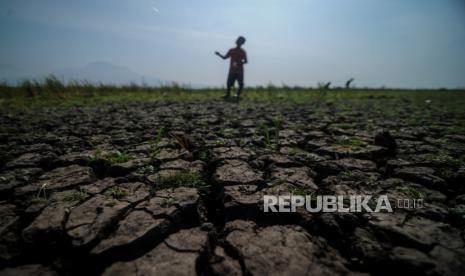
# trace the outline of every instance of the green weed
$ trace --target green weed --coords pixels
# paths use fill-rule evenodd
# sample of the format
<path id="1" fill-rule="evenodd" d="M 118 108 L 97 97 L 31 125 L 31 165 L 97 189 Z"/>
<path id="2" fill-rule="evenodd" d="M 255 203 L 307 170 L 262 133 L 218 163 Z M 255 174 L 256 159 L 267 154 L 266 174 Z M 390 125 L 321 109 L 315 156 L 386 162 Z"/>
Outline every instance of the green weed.
<path id="1" fill-rule="evenodd" d="M 402 190 L 403 193 L 407 196 L 412 199 L 424 199 L 425 197 L 425 195 L 421 192 L 420 191 L 413 187 L 404 187 Z"/>
<path id="2" fill-rule="evenodd" d="M 200 153 L 199 151 L 198 158 L 201 160 L 205 162 L 208 162 L 210 158 L 209 153 L 206 151 L 201 151 Z"/>
<path id="3" fill-rule="evenodd" d="M 98 162 L 103 160 L 105 162 L 110 163 L 108 164 L 122 163 L 126 162 L 132 159 L 130 155 L 125 152 L 116 151 L 114 152 L 105 152 L 99 149 L 97 149 L 97 151 L 96 149 L 91 157 L 90 156 L 89 162 Z"/>
<path id="4" fill-rule="evenodd" d="M 165 199 L 163 199 L 162 204 L 161 202 L 162 207 L 169 207 L 177 203 L 178 203 L 177 199 L 173 197 L 169 197 Z"/>
<path id="5" fill-rule="evenodd" d="M 459 166 L 465 163 L 464 162 L 462 159 L 452 157 L 448 151 L 442 150 L 435 154 L 429 155 L 427 159 L 428 161 L 455 166 Z"/>
<path id="6" fill-rule="evenodd" d="M 272 121 L 274 128 L 274 139 L 275 144 L 279 146 L 280 142 L 280 135 L 279 137 L 281 127 L 282 125 L 282 120 L 278 117 L 274 117 L 272 120 Z"/>
<path id="7" fill-rule="evenodd" d="M 350 150 L 354 151 L 358 151 L 363 149 L 366 145 L 366 143 L 358 138 L 356 137 L 351 137 L 343 136 L 341 137 L 333 138 L 333 143 L 336 145 L 342 146 Z"/>
<path id="8" fill-rule="evenodd" d="M 276 117 L 272 119 L 273 129 L 273 134 L 271 133 L 269 128 L 267 124 L 262 124 L 260 128 L 261 128 L 264 139 L 264 143 L 266 148 L 274 151 L 278 149 L 280 143 L 280 139 L 279 135 L 281 126 L 281 120 Z"/>
<path id="9" fill-rule="evenodd" d="M 64 193 L 63 200 L 66 201 L 82 201 L 88 198 L 89 196 L 89 195 L 84 189 L 80 188 L 79 190 L 72 191 L 68 191 Z"/>
<path id="10" fill-rule="evenodd" d="M 150 151 L 150 157 L 152 160 L 156 158 L 160 151 L 161 150 L 159 146 L 162 136 L 164 132 L 164 128 L 163 127 L 159 127 L 157 130 L 157 131 L 156 135 L 154 139 L 149 141 Z"/>
<path id="11" fill-rule="evenodd" d="M 155 182 L 153 186 L 153 190 L 172 189 L 182 187 L 186 187 L 197 188 L 201 192 L 206 192 L 209 190 L 209 186 L 203 179 L 199 173 L 193 172 L 183 172 L 179 171 L 181 172 L 174 173 L 170 175 L 158 178 Z"/>
<path id="12" fill-rule="evenodd" d="M 130 192 L 126 189 L 121 187 L 115 186 L 110 188 L 105 191 L 104 195 L 108 197 L 108 198 L 112 198 L 117 200 L 126 197 L 129 193 Z"/>
<path id="13" fill-rule="evenodd" d="M 461 126 L 450 126 L 452 127 L 447 127 L 447 128 L 443 130 L 443 134 L 446 135 L 465 135 L 465 127 Z"/>
<path id="14" fill-rule="evenodd" d="M 309 195 L 307 191 L 304 188 L 296 186 L 293 186 L 289 188 L 289 192 L 294 195 L 302 196 L 306 196 Z"/>
<path id="15" fill-rule="evenodd" d="M 309 152 L 304 149 L 297 147 L 293 147 L 292 149 L 291 147 L 290 153 L 294 155 L 302 153 L 307 153 Z"/>

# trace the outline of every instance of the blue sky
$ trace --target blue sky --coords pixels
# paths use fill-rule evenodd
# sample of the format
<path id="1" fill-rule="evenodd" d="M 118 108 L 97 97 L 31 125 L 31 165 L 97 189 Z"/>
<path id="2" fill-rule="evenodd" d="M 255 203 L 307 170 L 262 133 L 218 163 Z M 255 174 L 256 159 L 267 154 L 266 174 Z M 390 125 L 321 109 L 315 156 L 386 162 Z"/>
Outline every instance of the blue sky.
<path id="1" fill-rule="evenodd" d="M 186 83 L 220 86 L 224 83 L 229 65 L 212 54 L 217 50 L 223 52 L 232 47 L 237 36 L 242 35 L 248 39 L 244 46 L 249 58 L 245 80 L 247 85 L 268 84 L 266 83 L 315 86 L 319 81 L 331 81 L 336 85 L 341 85 L 352 76 L 357 86 L 422 87 L 465 87 L 465 0 L 229 0 L 104 0 L 98 1 L 28 0 L 0 0 L 0 78 L 8 79 L 43 75 L 64 68 L 78 68 L 99 60 L 126 67 L 141 75 Z"/>

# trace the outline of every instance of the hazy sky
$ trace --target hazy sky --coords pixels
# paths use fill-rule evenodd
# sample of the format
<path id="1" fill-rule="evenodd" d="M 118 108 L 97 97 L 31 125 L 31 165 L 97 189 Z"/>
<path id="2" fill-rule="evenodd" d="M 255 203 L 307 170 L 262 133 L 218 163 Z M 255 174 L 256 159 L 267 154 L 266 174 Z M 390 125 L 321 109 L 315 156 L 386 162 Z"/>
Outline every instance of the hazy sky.
<path id="1" fill-rule="evenodd" d="M 92 0 L 76 1 L 54 0 L 0 0 L 0 78 L 36 76 L 64 68 L 82 67 L 98 60 L 126 67 L 139 74 L 187 83 L 223 85 L 229 64 L 213 54 L 216 49 L 223 53 L 232 47 L 237 36 L 242 35 L 248 39 L 244 46 L 249 58 L 245 80 L 248 85 L 265 84 L 269 82 L 315 86 L 318 81 L 330 81 L 341 86 L 347 78 L 354 77 L 356 86 L 428 87 L 465 87 L 465 0 L 233 0 Z"/>

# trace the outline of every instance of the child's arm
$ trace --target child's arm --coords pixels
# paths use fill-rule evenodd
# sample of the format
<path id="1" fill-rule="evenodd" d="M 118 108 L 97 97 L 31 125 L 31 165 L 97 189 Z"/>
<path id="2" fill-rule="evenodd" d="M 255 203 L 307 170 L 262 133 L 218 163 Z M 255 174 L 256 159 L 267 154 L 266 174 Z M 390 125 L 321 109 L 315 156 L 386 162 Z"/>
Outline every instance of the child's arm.
<path id="1" fill-rule="evenodd" d="M 244 57 L 242 61 L 242 64 L 244 64 L 248 63 L 248 61 L 246 53 L 244 51 Z"/>
<path id="2" fill-rule="evenodd" d="M 224 56 L 217 51 L 214 53 L 223 59 L 226 59 L 230 57 L 229 51 L 225 56 L 224 54 Z"/>

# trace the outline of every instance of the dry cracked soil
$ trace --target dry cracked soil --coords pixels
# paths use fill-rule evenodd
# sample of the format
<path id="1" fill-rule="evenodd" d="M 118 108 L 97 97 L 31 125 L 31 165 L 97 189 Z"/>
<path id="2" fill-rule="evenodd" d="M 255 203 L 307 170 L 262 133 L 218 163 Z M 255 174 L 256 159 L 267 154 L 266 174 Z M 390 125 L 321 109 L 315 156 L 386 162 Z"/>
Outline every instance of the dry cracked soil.
<path id="1" fill-rule="evenodd" d="M 92 107 L 48 108 L 10 113 L 0 110 L 0 275 L 361 275 L 365 274 L 384 275 L 414 273 L 428 275 L 463 275 L 465 268 L 464 218 L 465 210 L 465 167 L 463 163 L 465 151 L 465 136 L 449 132 L 463 118 L 453 113 L 424 114 L 424 109 L 411 107 L 407 100 L 395 115 L 369 109 L 344 109 L 330 103 L 318 105 L 311 104 L 236 103 L 208 100 L 203 102 L 157 102 L 114 104 Z M 423 208 L 395 208 L 393 213 L 356 212 L 310 213 L 301 208 L 293 213 L 263 213 L 263 195 L 387 195 L 394 206 L 402 199 L 422 199 Z"/>

